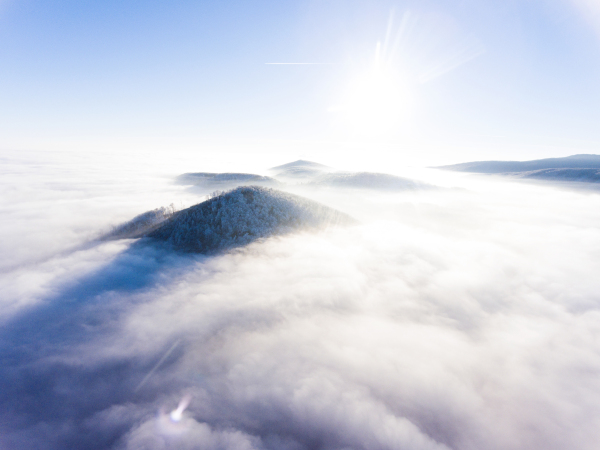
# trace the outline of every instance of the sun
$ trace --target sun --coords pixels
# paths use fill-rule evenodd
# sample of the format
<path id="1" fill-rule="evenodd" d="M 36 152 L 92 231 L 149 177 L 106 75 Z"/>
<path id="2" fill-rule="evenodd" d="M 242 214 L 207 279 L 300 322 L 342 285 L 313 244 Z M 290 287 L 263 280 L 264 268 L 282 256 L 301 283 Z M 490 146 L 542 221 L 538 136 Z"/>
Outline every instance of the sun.
<path id="1" fill-rule="evenodd" d="M 371 64 L 361 70 L 356 71 L 354 75 L 350 77 L 343 90 L 338 105 L 329 110 L 336 114 L 339 122 L 346 133 L 367 137 L 373 137 L 384 134 L 388 134 L 403 127 L 412 108 L 413 98 L 409 84 L 398 68 L 381 58 L 381 46 L 378 42 L 375 57 Z"/>

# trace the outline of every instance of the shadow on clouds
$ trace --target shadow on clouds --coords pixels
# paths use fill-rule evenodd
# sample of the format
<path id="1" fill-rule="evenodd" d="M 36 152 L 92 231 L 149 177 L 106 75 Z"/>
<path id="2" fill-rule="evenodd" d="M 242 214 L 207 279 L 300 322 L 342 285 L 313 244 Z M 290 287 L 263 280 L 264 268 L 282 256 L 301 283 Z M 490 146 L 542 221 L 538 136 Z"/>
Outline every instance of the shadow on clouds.
<path id="1" fill-rule="evenodd" d="M 0 439 L 12 447 L 19 448 L 32 445 L 32 437 L 38 448 L 108 448 L 124 432 L 131 427 L 131 421 L 138 416 L 124 417 L 110 429 L 94 430 L 86 421 L 96 413 L 117 404 L 153 402 L 157 394 L 153 390 L 136 389 L 167 349 L 158 347 L 153 354 L 137 355 L 127 352 L 126 356 L 106 359 L 90 365 L 84 363 L 77 353 L 82 347 L 94 346 L 116 331 L 121 316 L 134 307 L 141 297 L 135 294 L 154 289 L 158 284 L 167 285 L 195 264 L 202 261 L 206 257 L 177 254 L 145 242 L 136 242 L 101 268 L 78 279 L 68 279 L 36 305 L 21 311 L 0 329 L 0 407 L 3 426 L 24 431 Z M 160 369 L 167 368 L 181 356 L 182 348 L 178 345 L 161 361 Z"/>

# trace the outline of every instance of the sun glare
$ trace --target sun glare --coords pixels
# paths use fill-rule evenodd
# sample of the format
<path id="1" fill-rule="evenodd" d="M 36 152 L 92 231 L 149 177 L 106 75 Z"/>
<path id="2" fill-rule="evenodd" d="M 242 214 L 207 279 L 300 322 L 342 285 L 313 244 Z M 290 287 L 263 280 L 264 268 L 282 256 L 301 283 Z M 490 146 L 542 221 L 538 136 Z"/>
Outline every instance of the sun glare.
<path id="1" fill-rule="evenodd" d="M 401 77 L 391 68 L 377 62 L 367 71 L 357 76 L 348 84 L 342 105 L 339 109 L 348 125 L 357 132 L 366 134 L 390 131 L 395 128 L 401 126 L 410 109 L 410 100 L 409 89 L 402 81 Z"/>
<path id="2" fill-rule="evenodd" d="M 392 40 L 393 14 L 389 22 L 385 40 L 377 43 L 374 54 L 368 64 L 356 70 L 354 75 L 350 77 L 343 90 L 338 105 L 330 108 L 330 112 L 335 113 L 345 133 L 370 137 L 385 134 L 402 129 L 409 115 L 413 101 L 413 93 L 407 78 L 402 72 L 402 62 L 397 54 L 398 43 L 403 35 L 404 19 L 396 33 L 396 38 Z"/>
<path id="3" fill-rule="evenodd" d="M 183 413 L 189 404 L 191 398 L 190 396 L 186 396 L 184 397 L 183 397 L 178 406 L 178 407 L 169 414 L 171 421 L 175 423 L 180 421 L 183 417 Z"/>

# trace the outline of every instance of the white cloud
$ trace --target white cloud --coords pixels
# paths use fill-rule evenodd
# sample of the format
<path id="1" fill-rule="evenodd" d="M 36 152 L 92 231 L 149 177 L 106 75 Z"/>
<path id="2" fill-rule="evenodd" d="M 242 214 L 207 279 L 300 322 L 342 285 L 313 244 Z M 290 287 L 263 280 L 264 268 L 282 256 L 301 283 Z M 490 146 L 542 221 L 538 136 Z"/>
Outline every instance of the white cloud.
<path id="1" fill-rule="evenodd" d="M 256 243 L 238 251 L 211 257 L 172 254 L 127 242 L 104 244 L 74 252 L 62 251 L 109 224 L 125 220 L 142 211 L 193 197 L 164 183 L 145 193 L 151 183 L 131 181 L 119 200 L 120 208 L 112 208 L 113 194 L 98 186 L 62 211 L 50 237 L 23 244 L 34 257 L 20 257 L 18 268 L 2 279 L 2 288 L 17 305 L 4 318 L 0 349 L 5 364 L 0 369 L 1 445 L 11 448 L 84 448 L 371 449 L 594 449 L 599 439 L 599 329 L 600 197 L 596 191 L 567 190 L 540 185 L 459 176 L 451 182 L 466 189 L 397 194 L 345 193 L 323 190 L 303 193 L 362 219 L 360 226 L 287 236 Z M 14 216 L 30 228 L 42 230 L 53 204 L 72 195 L 80 184 L 73 183 L 62 193 L 50 189 L 35 211 L 24 207 Z M 183 397 L 191 398 L 178 423 L 169 418 Z M 30 173 L 17 184 L 17 199 L 35 180 Z M 8 228 L 2 237 L 19 237 L 19 228 Z M 83 180 L 91 167 L 81 166 Z M 27 307 L 17 301 L 28 295 Z M 78 212 L 87 203 L 85 218 Z M 109 163 L 100 172 L 110 174 Z"/>

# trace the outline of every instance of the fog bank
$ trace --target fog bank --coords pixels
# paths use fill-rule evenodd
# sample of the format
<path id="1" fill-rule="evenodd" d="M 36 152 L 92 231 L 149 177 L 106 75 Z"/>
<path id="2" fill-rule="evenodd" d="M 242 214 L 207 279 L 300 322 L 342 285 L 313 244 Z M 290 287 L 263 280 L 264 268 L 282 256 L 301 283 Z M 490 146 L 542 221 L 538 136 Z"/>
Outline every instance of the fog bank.
<path id="1" fill-rule="evenodd" d="M 0 446 L 13 449 L 350 449 L 595 449 L 600 438 L 600 203 L 600 194 L 447 173 L 415 173 L 415 178 L 444 188 L 396 193 L 292 186 L 287 189 L 357 218 L 357 225 L 269 238 L 211 256 L 181 254 L 135 240 L 97 241 L 99 235 L 143 212 L 172 204 L 186 207 L 204 200 L 204 192 L 176 184 L 177 174 L 216 168 L 170 166 L 126 160 L 117 170 L 110 161 L 37 160 L 10 157 L 0 181 L 3 221 L 0 246 L 2 302 L 0 342 Z M 222 172 L 243 170 L 223 163 Z"/>

